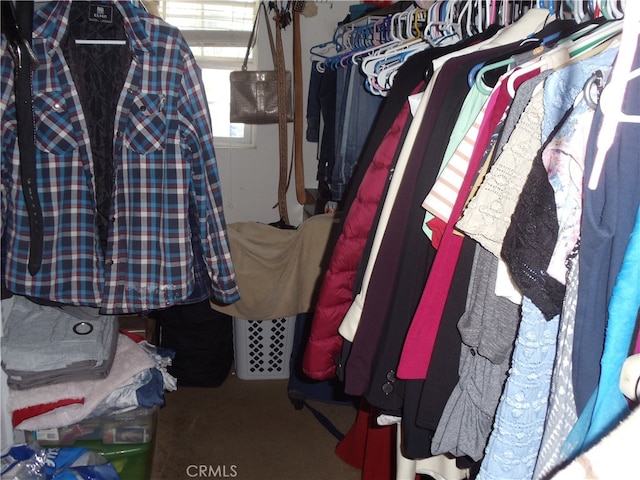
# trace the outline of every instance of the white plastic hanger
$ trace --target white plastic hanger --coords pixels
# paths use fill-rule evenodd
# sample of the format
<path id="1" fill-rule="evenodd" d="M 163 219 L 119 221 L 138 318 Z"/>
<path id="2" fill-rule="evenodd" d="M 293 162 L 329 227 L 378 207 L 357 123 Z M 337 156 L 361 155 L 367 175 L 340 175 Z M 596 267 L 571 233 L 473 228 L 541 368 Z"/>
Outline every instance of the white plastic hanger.
<path id="1" fill-rule="evenodd" d="M 380 94 L 385 95 L 387 90 L 391 87 L 397 71 L 406 59 L 416 53 L 430 47 L 439 45 L 446 41 L 458 41 L 463 38 L 461 25 L 456 17 L 457 13 L 455 2 L 449 1 L 436 1 L 427 11 L 417 8 L 401 13 L 399 23 L 406 26 L 402 29 L 401 38 L 406 38 L 410 33 L 412 37 L 407 40 L 397 42 L 384 49 L 374 52 L 361 60 L 361 68 L 364 74 L 370 79 L 370 83 L 375 88 L 384 90 Z M 406 29 L 407 24 L 414 26 L 411 30 Z M 465 5 L 460 14 L 464 12 L 469 6 Z M 405 13 L 411 15 L 406 18 Z"/>
<path id="2" fill-rule="evenodd" d="M 528 62 L 510 76 L 507 81 L 507 90 L 512 97 L 516 94 L 514 85 L 517 78 L 527 73 L 538 69 L 543 70 L 551 68 L 557 68 L 569 62 L 569 60 L 577 57 L 592 48 L 620 34 L 622 30 L 622 22 L 618 21 L 612 21 L 599 26 L 589 26 L 584 30 L 579 32 L 580 37 L 574 39 L 570 38 L 560 40 L 555 47 L 541 54 L 540 58 L 536 61 Z M 562 55 L 565 51 L 566 55 Z"/>
<path id="3" fill-rule="evenodd" d="M 587 51 L 595 46 L 599 45 L 621 33 L 623 29 L 623 21 L 619 20 L 613 20 L 597 27 L 576 39 L 572 38 L 568 39 L 568 47 L 571 57 L 579 56 L 582 52 Z"/>
<path id="4" fill-rule="evenodd" d="M 366 75 L 375 94 L 386 95 L 386 91 L 390 88 L 393 76 L 397 70 L 408 57 L 431 46 L 423 39 L 421 27 L 427 17 L 424 10 L 413 7 L 405 11 L 394 14 L 391 19 L 392 30 L 394 31 L 393 40 L 378 48 L 356 54 L 354 60 L 359 63 L 362 73 Z"/>
<path id="5" fill-rule="evenodd" d="M 518 68 L 507 77 L 507 90 L 511 98 L 515 97 L 516 90 L 515 86 L 516 80 L 529 73 L 538 70 L 543 71 L 549 67 L 545 55 L 554 53 L 557 49 L 553 49 L 540 56 L 537 60 L 530 61 Z M 567 60 L 569 57 L 568 52 L 567 54 Z"/>
<path id="6" fill-rule="evenodd" d="M 640 77 L 640 68 L 632 71 L 625 77 L 618 81 L 613 81 L 605 86 L 600 96 L 600 107 L 604 115 L 614 117 L 618 122 L 631 123 L 640 123 L 640 115 L 630 114 L 624 113 L 621 109 L 621 104 L 618 108 L 617 104 L 618 102 L 614 95 L 619 96 L 613 93 L 616 88 L 621 88 L 626 89 L 627 83 L 639 77 Z"/>
<path id="7" fill-rule="evenodd" d="M 80 45 L 126 45 L 128 41 L 124 40 L 110 40 L 88 39 L 75 39 L 75 44 Z"/>
<path id="8" fill-rule="evenodd" d="M 599 104 L 603 114 L 603 121 L 598 135 L 593 168 L 587 185 L 589 189 L 593 190 L 597 188 L 604 165 L 606 155 L 613 144 L 618 122 L 627 122 L 640 123 L 640 116 L 627 114 L 622 111 L 622 105 L 628 82 L 640 76 L 640 69 L 631 70 L 636 53 L 637 44 L 640 33 L 640 2 L 628 2 L 625 6 L 625 14 L 621 38 L 621 43 L 616 60 L 610 75 L 610 80 L 605 86 L 600 96 Z"/>

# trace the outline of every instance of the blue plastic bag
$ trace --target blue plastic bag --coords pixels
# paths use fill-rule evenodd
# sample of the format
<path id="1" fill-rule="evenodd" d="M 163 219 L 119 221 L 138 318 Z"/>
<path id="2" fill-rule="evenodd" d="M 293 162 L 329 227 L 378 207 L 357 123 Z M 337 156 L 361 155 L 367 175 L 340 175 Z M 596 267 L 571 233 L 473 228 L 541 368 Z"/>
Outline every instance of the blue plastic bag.
<path id="1" fill-rule="evenodd" d="M 41 448 L 37 443 L 14 445 L 1 455 L 1 480 L 119 480 L 119 475 L 111 463 L 98 453 L 82 447 Z"/>

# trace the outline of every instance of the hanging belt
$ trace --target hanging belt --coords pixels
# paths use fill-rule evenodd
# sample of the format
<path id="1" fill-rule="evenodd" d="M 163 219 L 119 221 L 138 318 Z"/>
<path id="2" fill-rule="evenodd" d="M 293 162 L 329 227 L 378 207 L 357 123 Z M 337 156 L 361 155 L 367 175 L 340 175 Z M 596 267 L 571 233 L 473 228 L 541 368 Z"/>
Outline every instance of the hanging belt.
<path id="1" fill-rule="evenodd" d="M 294 104 L 295 108 L 294 123 L 294 155 L 295 177 L 296 197 L 299 204 L 303 205 L 314 202 L 308 196 L 305 186 L 303 154 L 303 124 L 304 120 L 303 101 L 303 91 L 301 45 L 300 16 L 306 2 L 302 1 L 295 1 L 293 4 L 293 38 L 294 76 L 294 89 L 295 97 Z"/>
<path id="2" fill-rule="evenodd" d="M 28 270 L 31 275 L 36 275 L 41 267 L 43 244 L 43 228 L 42 213 L 37 190 L 37 185 L 34 136 L 34 120 L 32 104 L 32 80 L 33 70 L 37 67 L 38 62 L 31 47 L 31 37 L 33 17 L 33 1 L 17 1 L 15 7 L 12 1 L 2 1 L 2 26 L 14 64 L 15 76 L 15 89 L 16 115 L 18 127 L 18 143 L 20 155 L 20 175 L 23 194 L 29 218 L 30 237 Z"/>
<path id="3" fill-rule="evenodd" d="M 282 38 L 281 34 L 282 28 L 278 20 L 276 27 L 276 56 L 277 88 L 279 123 L 279 155 L 280 160 L 278 192 L 278 202 L 280 219 L 285 225 L 289 225 L 286 195 L 288 184 L 287 177 L 288 155 L 288 137 L 287 114 L 288 109 L 287 98 L 287 89 L 285 81 L 285 69 L 284 62 Z"/>

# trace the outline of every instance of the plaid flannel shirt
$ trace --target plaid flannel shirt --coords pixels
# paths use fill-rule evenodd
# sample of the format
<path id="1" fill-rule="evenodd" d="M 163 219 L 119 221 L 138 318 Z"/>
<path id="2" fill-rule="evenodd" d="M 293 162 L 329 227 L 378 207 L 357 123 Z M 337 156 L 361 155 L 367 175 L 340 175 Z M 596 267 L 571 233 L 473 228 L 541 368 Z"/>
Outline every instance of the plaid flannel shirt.
<path id="1" fill-rule="evenodd" d="M 33 80 L 36 138 L 37 181 L 44 222 L 44 252 L 40 271 L 32 277 L 27 270 L 29 247 L 29 221 L 20 186 L 16 112 L 13 90 L 13 66 L 4 37 L 1 44 L 2 202 L 3 279 L 10 292 L 67 304 L 101 307 L 103 313 L 114 314 L 153 310 L 184 302 L 196 291 L 210 291 L 219 303 L 231 303 L 240 299 L 229 249 L 209 112 L 199 68 L 185 40 L 176 28 L 128 2 L 108 3 L 122 16 L 130 60 L 115 110 L 112 176 L 108 234 L 103 249 L 98 238 L 95 164 L 87 128 L 87 112 L 83 112 L 77 82 L 88 80 L 73 77 L 61 45 L 68 33 L 71 2 L 49 2 L 34 13 L 33 47 L 39 62 Z M 197 279 L 201 277 L 206 265 L 207 289 L 198 288 Z M 84 83 L 85 90 L 90 92 L 91 84 Z"/>

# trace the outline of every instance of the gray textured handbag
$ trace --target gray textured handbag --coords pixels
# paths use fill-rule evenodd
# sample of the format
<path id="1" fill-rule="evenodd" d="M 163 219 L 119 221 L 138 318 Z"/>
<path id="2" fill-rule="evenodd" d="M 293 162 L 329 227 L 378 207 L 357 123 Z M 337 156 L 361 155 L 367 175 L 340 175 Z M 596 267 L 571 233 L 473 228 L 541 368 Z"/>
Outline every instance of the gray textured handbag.
<path id="1" fill-rule="evenodd" d="M 290 71 L 285 71 L 283 79 L 278 77 L 278 69 L 247 71 L 247 64 L 250 51 L 254 44 L 257 36 L 258 21 L 263 11 L 267 27 L 274 67 L 277 67 L 277 58 L 268 17 L 263 1 L 261 2 L 254 23 L 241 71 L 230 71 L 230 123 L 263 124 L 278 123 L 279 106 L 284 106 L 286 101 L 288 123 L 293 121 L 293 105 L 292 76 Z M 278 99 L 278 81 L 284 82 L 286 89 L 286 99 Z"/>

